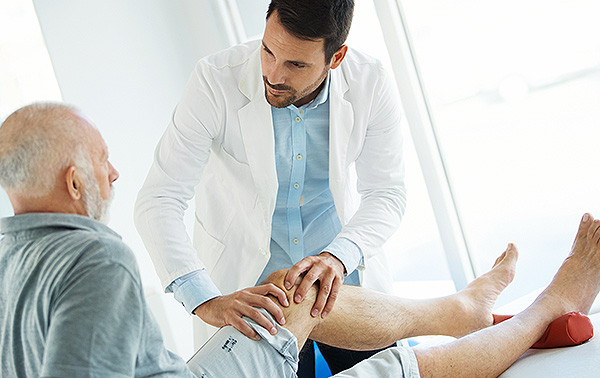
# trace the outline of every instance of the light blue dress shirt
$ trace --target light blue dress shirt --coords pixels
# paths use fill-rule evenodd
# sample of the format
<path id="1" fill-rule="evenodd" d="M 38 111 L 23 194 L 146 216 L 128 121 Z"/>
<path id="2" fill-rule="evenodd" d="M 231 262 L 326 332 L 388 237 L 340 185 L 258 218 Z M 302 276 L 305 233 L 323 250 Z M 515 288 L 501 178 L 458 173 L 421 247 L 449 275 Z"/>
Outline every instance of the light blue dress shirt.
<path id="1" fill-rule="evenodd" d="M 270 248 L 271 257 L 256 284 L 262 282 L 273 271 L 290 267 L 307 256 L 316 255 L 324 251 L 331 253 L 342 262 L 348 274 L 344 284 L 359 285 L 359 278 L 356 268 L 364 262 L 360 248 L 347 238 L 335 238 L 341 230 L 341 225 L 329 187 L 329 86 L 330 76 L 328 76 L 323 88 L 317 97 L 309 103 L 298 108 L 292 104 L 285 108 L 272 107 L 277 175 L 279 186 L 273 218 Z M 205 269 L 189 273 L 175 280 L 168 288 L 190 313 L 199 305 L 221 294 L 209 277 Z"/>
<path id="2" fill-rule="evenodd" d="M 361 259 L 360 249 L 350 240 L 343 238 L 334 240 L 341 230 L 341 225 L 329 186 L 329 76 L 323 88 L 317 97 L 309 103 L 298 108 L 293 104 L 285 108 L 271 108 L 274 130 L 276 163 L 279 188 L 273 217 L 270 248 L 271 257 L 257 283 L 262 282 L 273 271 L 290 267 L 307 256 L 316 255 L 324 251 L 330 252 L 343 263 L 349 275 L 345 280 L 346 284 L 359 284 L 358 274 L 355 270 Z"/>

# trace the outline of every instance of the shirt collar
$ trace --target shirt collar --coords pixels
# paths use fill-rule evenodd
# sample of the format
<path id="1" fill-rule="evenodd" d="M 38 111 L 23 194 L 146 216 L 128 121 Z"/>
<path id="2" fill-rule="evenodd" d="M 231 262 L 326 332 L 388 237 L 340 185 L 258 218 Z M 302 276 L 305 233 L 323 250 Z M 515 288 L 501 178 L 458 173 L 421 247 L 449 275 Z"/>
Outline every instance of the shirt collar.
<path id="1" fill-rule="evenodd" d="M 326 79 L 325 78 L 325 83 L 322 89 L 315 99 L 302 107 L 306 107 L 306 109 L 312 109 L 324 103 L 328 100 L 329 95 L 330 79 L 330 75 L 328 72 Z"/>
<path id="2" fill-rule="evenodd" d="M 317 96 L 313 100 L 299 108 L 292 104 L 287 107 L 289 109 L 295 112 L 299 109 L 308 110 L 316 108 L 320 105 L 325 103 L 328 99 L 329 95 L 330 83 L 330 72 L 325 79 L 323 87 Z"/>
<path id="3" fill-rule="evenodd" d="M 36 229 L 41 229 L 50 227 L 54 228 L 77 229 L 98 232 L 111 235 L 116 237 L 121 238 L 118 234 L 107 226 L 86 216 L 72 214 L 56 213 L 30 213 L 0 219 L 0 234 L 4 234 L 27 231 L 32 231 Z"/>

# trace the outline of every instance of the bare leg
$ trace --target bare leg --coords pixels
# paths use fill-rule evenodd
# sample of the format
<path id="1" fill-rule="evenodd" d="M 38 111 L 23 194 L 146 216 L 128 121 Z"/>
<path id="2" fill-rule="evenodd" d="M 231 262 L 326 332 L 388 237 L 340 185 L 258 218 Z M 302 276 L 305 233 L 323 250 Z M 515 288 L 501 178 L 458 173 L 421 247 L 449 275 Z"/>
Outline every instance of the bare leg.
<path id="1" fill-rule="evenodd" d="M 331 345 L 351 349 L 374 349 L 389 345 L 402 338 L 424 335 L 445 335 L 460 337 L 491 325 L 493 321 L 491 311 L 498 296 L 514 277 L 517 258 L 517 250 L 511 245 L 498 259 L 492 270 L 472 282 L 463 290 L 455 294 L 445 297 L 421 300 L 410 300 L 387 295 L 347 285 L 333 311 L 311 332 L 311 339 Z M 351 339 L 347 341 L 348 325 L 352 326 Z"/>
<path id="2" fill-rule="evenodd" d="M 370 350 L 385 347 L 403 338 L 421 335 L 446 335 L 458 337 L 492 325 L 493 321 L 491 310 L 499 294 L 514 278 L 517 255 L 517 250 L 512 245 L 499 257 L 491 271 L 475 280 L 460 292 L 446 297 L 422 300 L 414 300 L 404 299 L 352 286 L 343 286 L 332 312 L 323 319 L 313 318 L 308 315 L 316 297 L 316 287 L 302 303 L 296 304 L 290 299 L 290 307 L 283 309 L 287 322 L 285 326 L 298 338 L 300 346 L 309 338 L 333 346 L 358 350 Z M 282 284 L 285 271 L 279 271 L 272 274 L 267 280 L 283 288 Z M 350 326 L 353 332 L 348 332 Z"/>
<path id="3" fill-rule="evenodd" d="M 538 339 L 552 320 L 568 312 L 575 311 L 587 313 L 599 291 L 600 285 L 600 221 L 595 220 L 586 214 L 581 224 L 571 252 L 548 287 L 526 310 L 512 318 L 496 326 L 487 328 L 442 346 L 415 350 L 422 378 L 433 377 L 496 377 L 504 371 Z"/>

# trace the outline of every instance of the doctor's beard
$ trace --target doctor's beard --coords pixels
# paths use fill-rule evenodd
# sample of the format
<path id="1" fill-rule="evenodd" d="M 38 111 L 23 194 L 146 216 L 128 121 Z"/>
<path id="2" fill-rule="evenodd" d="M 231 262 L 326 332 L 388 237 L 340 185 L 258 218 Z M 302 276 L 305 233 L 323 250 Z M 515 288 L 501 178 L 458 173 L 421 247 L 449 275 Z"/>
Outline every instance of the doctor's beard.
<path id="1" fill-rule="evenodd" d="M 318 79 L 306 87 L 299 91 L 292 87 L 284 84 L 277 84 L 275 85 L 268 82 L 267 78 L 263 75 L 263 80 L 265 87 L 265 98 L 270 105 L 277 108 L 285 108 L 292 104 L 298 103 L 303 99 L 313 94 L 315 94 L 314 98 L 322 88 L 325 80 L 330 69 L 326 67 Z M 278 91 L 285 91 L 288 93 L 276 96 L 270 93 L 268 89 L 269 87 Z"/>

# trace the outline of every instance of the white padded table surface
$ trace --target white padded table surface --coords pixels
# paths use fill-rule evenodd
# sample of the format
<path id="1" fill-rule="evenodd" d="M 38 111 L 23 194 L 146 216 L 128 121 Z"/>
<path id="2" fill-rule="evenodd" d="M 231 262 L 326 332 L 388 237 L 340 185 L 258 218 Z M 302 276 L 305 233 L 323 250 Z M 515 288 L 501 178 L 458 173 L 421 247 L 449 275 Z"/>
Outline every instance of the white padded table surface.
<path id="1" fill-rule="evenodd" d="M 503 378 L 529 378 L 536 377 L 551 378 L 555 377 L 566 378 L 595 378 L 600 377 L 600 332 L 600 312 L 589 316 L 594 326 L 595 336 L 589 341 L 581 345 L 572 347 L 549 349 L 530 349 L 506 371 L 499 377 Z"/>

